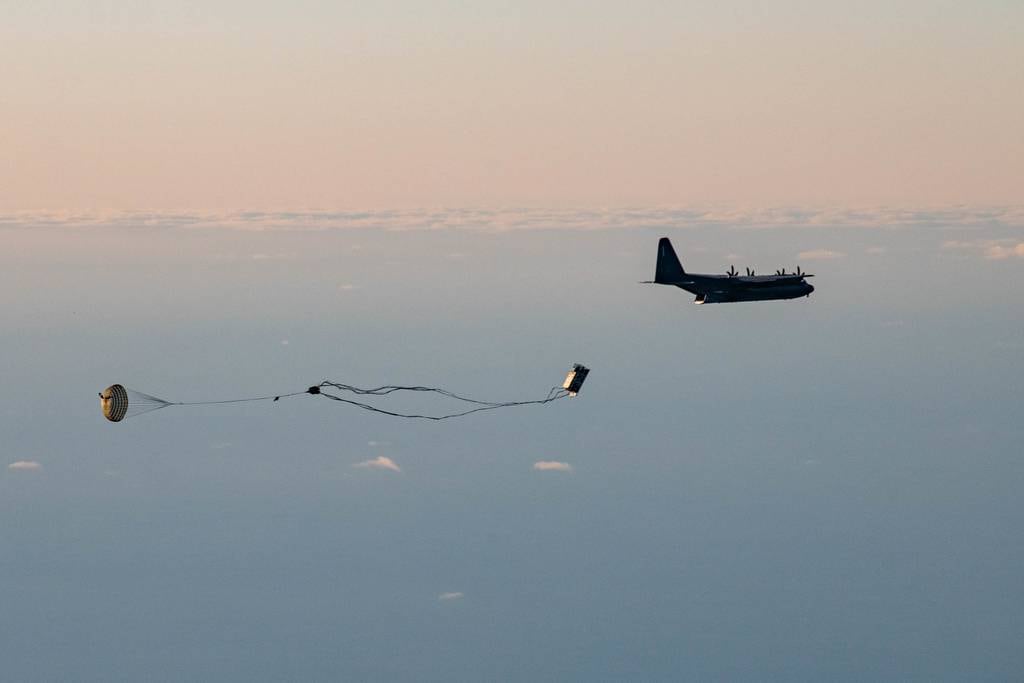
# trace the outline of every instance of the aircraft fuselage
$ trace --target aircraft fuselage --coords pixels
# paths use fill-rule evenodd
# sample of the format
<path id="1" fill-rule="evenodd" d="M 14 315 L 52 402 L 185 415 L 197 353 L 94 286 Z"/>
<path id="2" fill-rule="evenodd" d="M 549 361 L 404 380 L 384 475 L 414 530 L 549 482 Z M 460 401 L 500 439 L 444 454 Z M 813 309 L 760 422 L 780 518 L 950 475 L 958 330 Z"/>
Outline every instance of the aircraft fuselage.
<path id="1" fill-rule="evenodd" d="M 808 296 L 814 291 L 814 287 L 801 278 L 786 276 L 739 276 L 687 274 L 685 283 L 672 283 L 678 287 L 695 295 L 697 304 L 793 299 Z"/>

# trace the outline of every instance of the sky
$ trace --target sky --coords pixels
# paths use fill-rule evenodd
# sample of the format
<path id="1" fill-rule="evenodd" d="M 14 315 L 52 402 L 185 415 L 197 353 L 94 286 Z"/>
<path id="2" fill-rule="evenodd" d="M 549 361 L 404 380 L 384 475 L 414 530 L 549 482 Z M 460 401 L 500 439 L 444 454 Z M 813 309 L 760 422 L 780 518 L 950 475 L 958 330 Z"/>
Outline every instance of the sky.
<path id="1" fill-rule="evenodd" d="M 967 4 L 943 0 L 849 3 L 799 1 L 698 3 L 484 2 L 277 3 L 224 1 L 167 3 L 100 1 L 28 2 L 5 0 L 0 41 L 5 87 L 0 95 L 0 210 L 277 210 L 511 206 L 576 207 L 734 202 L 746 205 L 836 204 L 917 206 L 1019 203 L 1024 166 L 1024 47 L 1020 40 L 1024 10 L 1019 2 L 989 0 Z"/>
<path id="2" fill-rule="evenodd" d="M 785 2 L 475 2 L 0 2 L 0 520 L 0 679 L 23 681 L 481 681 L 1006 681 L 1024 669 L 1024 562 L 1020 401 L 1024 339 L 1024 53 L 1020 2 Z M 326 380 L 356 385 L 418 384 L 499 402 L 543 398 L 576 361 L 593 369 L 579 397 L 434 423 L 399 420 L 307 395 L 263 403 L 171 407 L 114 424 L 103 419 L 96 393 L 114 382 L 176 402 L 287 394 Z M 669 236 L 688 271 L 807 269 L 817 290 L 799 301 L 697 306 L 684 291 L 651 285 L 658 237 Z M 393 398 L 399 410 L 447 410 L 433 396 Z"/>
<path id="3" fill-rule="evenodd" d="M 89 224 L 21 221 L 1 228 L 0 299 L 0 368 L 7 388 L 0 418 L 0 602 L 0 667 L 11 680 L 780 680 L 1008 680 L 1023 667 L 1020 621 L 1024 564 L 1020 403 L 1024 245 L 1019 218 L 996 214 L 876 215 L 832 227 L 816 215 L 698 217 L 654 212 L 616 214 L 595 230 L 593 215 L 516 213 L 390 214 L 376 218 L 393 226 L 335 224 L 321 217 L 111 219 Z M 96 393 L 113 381 L 173 401 L 214 400 L 300 391 L 324 379 L 365 386 L 394 382 L 438 386 L 491 401 L 540 398 L 575 361 L 593 368 L 579 397 L 437 423 L 398 421 L 310 396 L 234 406 L 172 407 L 114 424 L 102 419 Z M 658 236 L 668 234 L 689 271 L 803 266 L 814 274 L 815 294 L 798 301 L 696 306 L 687 292 L 650 285 Z M 396 405 L 431 410 L 449 407 L 422 400 Z"/>

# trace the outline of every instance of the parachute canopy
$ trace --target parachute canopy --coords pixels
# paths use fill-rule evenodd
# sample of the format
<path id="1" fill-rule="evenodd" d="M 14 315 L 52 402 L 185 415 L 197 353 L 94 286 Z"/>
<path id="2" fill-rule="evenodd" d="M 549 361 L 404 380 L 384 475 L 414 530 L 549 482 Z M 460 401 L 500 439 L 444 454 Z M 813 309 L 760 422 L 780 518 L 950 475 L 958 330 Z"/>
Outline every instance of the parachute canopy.
<path id="1" fill-rule="evenodd" d="M 438 421 L 467 415 L 478 412 L 516 406 L 546 404 L 559 399 L 576 396 L 589 372 L 587 367 L 575 363 L 562 386 L 553 386 L 545 398 L 531 400 L 498 402 L 484 401 L 465 397 L 441 388 L 420 386 L 389 385 L 373 388 L 362 388 L 330 380 L 326 380 L 303 391 L 265 396 L 224 400 L 179 402 L 169 401 L 126 388 L 120 384 L 114 384 L 100 392 L 101 406 L 104 417 L 111 422 L 120 422 L 124 419 L 170 406 L 194 406 L 274 400 L 307 394 L 326 398 L 373 412 L 395 417 Z M 473 406 L 461 411 L 441 414 L 424 414 L 400 412 L 338 394 L 345 393 L 356 396 L 386 397 L 399 392 L 427 392 Z"/>
<path id="2" fill-rule="evenodd" d="M 99 393 L 101 407 L 104 417 L 111 422 L 119 422 L 126 418 L 166 407 L 172 403 L 143 393 L 127 389 L 122 384 L 115 384 L 108 387 Z"/>

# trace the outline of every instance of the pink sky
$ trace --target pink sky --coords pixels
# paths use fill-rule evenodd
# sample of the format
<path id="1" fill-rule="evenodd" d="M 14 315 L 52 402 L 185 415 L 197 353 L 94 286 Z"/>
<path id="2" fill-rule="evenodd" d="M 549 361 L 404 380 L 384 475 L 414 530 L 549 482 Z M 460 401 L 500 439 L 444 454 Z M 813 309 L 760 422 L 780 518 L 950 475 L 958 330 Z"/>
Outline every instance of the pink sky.
<path id="1" fill-rule="evenodd" d="M 314 3 L 316 11 L 277 16 L 268 10 L 246 21 L 223 21 L 235 3 L 222 0 L 217 22 L 195 9 L 188 19 L 124 16 L 114 10 L 95 16 L 57 11 L 16 15 L 0 33 L 0 59 L 5 71 L 0 103 L 0 210 L 166 209 L 194 210 L 465 206 L 621 206 L 735 202 L 750 205 L 826 203 L 908 205 L 1021 203 L 1024 182 L 1024 41 L 1019 40 L 1023 11 L 1000 2 L 983 3 L 977 17 L 927 9 L 944 3 L 908 3 L 904 14 L 869 5 L 878 17 L 845 21 L 840 4 L 797 22 L 795 13 L 761 17 L 692 14 L 650 2 L 641 17 L 601 8 L 583 21 L 527 2 L 517 15 L 497 9 L 465 17 L 456 9 L 425 19 L 398 1 L 385 13 L 352 15 Z"/>

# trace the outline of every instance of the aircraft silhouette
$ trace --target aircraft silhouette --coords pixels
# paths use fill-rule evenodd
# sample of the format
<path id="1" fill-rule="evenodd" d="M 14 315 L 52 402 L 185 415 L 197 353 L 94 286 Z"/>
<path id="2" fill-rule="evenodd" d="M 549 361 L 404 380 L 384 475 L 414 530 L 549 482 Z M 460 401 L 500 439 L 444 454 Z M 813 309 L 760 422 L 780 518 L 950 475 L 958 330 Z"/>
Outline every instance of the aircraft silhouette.
<path id="1" fill-rule="evenodd" d="M 810 295 L 815 289 L 804 279 L 813 275 L 802 272 L 798 266 L 795 272 L 786 274 L 785 269 L 778 270 L 775 275 L 756 275 L 752 269 L 746 268 L 746 276 L 740 275 L 732 265 L 724 275 L 689 273 L 685 272 L 668 238 L 664 237 L 659 240 L 655 279 L 644 283 L 671 285 L 676 286 L 696 295 L 695 304 L 791 299 Z"/>

